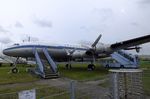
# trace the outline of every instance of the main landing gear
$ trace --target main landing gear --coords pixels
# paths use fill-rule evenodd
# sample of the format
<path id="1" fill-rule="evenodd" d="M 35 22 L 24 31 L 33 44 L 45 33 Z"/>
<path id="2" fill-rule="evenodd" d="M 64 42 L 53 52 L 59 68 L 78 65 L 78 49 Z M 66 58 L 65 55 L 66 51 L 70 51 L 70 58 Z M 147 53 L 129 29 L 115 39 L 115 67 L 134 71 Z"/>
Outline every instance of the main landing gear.
<path id="1" fill-rule="evenodd" d="M 66 65 L 66 69 L 72 69 L 72 62 L 71 61 L 72 57 L 70 55 L 68 58 L 68 63 Z"/>
<path id="2" fill-rule="evenodd" d="M 66 69 L 72 69 L 72 68 L 71 64 L 66 64 Z"/>
<path id="3" fill-rule="evenodd" d="M 93 71 L 95 69 L 95 65 L 94 64 L 90 64 L 89 63 L 88 68 L 89 71 Z"/>

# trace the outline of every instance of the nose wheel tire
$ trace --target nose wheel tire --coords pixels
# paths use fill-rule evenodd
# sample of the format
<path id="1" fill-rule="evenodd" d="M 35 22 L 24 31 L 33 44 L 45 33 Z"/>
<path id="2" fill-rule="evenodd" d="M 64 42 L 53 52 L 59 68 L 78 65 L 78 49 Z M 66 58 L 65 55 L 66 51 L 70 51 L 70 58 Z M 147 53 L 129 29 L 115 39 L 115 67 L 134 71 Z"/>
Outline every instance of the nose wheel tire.
<path id="1" fill-rule="evenodd" d="M 95 69 L 95 65 L 93 64 L 89 64 L 88 66 L 88 70 L 94 71 L 93 70 Z"/>
<path id="2" fill-rule="evenodd" d="M 16 68 L 14 68 L 10 71 L 12 71 L 12 73 L 18 73 L 18 69 Z"/>

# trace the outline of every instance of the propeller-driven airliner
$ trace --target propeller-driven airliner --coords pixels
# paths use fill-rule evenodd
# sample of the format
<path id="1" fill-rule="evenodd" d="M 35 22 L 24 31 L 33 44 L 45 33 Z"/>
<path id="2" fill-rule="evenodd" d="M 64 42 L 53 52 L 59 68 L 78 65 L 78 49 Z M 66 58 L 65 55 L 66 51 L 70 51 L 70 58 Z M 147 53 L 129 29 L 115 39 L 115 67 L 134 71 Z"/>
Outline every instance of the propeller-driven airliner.
<path id="1" fill-rule="evenodd" d="M 13 57 L 17 57 L 17 60 L 19 57 L 26 58 L 33 58 L 35 59 L 37 64 L 37 68 L 35 69 L 36 73 L 45 77 L 46 75 L 47 70 L 45 69 L 46 65 L 44 65 L 45 61 L 50 65 L 50 71 L 54 73 L 58 73 L 57 68 L 56 62 L 67 62 L 66 67 L 71 66 L 71 62 L 70 61 L 80 60 L 84 61 L 86 59 L 90 59 L 91 61 L 91 62 L 88 66 L 88 68 L 94 69 L 95 68 L 94 63 L 96 59 L 104 58 L 106 57 L 110 57 L 112 53 L 122 50 L 130 50 L 135 49 L 138 53 L 140 49 L 139 45 L 150 42 L 150 35 L 147 35 L 140 37 L 124 41 L 118 42 L 113 44 L 109 44 L 99 43 L 99 41 L 102 35 L 99 35 L 97 39 L 95 41 L 91 46 L 84 45 L 80 46 L 68 46 L 56 45 L 52 45 L 26 44 L 23 45 L 19 44 L 16 45 L 5 49 L 3 50 L 3 54 Z M 12 69 L 12 73 L 13 72 L 19 71 L 18 70 L 15 65 L 15 67 Z"/>

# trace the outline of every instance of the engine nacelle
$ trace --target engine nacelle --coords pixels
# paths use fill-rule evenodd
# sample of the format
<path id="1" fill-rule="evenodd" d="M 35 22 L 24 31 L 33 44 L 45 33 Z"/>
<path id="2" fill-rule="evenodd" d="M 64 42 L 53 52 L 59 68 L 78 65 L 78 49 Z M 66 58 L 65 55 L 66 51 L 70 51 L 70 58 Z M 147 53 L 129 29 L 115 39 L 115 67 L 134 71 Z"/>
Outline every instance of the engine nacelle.
<path id="1" fill-rule="evenodd" d="M 72 58 L 83 58 L 85 55 L 85 51 L 79 50 L 75 51 L 72 55 L 71 54 Z"/>
<path id="2" fill-rule="evenodd" d="M 86 50 L 86 55 L 92 56 L 93 55 L 105 54 L 109 54 L 113 52 L 113 51 L 110 47 L 110 45 L 107 45 L 102 44 L 98 45 L 96 48 L 92 48 L 87 51 Z"/>

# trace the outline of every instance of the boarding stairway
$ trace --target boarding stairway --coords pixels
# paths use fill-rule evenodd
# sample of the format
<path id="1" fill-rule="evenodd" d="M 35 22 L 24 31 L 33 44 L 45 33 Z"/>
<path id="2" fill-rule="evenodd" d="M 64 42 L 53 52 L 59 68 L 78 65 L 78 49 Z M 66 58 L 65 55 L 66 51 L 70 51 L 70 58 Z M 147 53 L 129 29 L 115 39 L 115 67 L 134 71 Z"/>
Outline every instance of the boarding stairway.
<path id="1" fill-rule="evenodd" d="M 36 60 L 37 66 L 35 69 L 35 74 L 36 74 L 42 77 L 43 78 L 57 78 L 58 76 L 57 67 L 55 63 L 49 54 L 47 48 L 39 49 L 34 48 L 33 51 L 34 55 Z"/>
<path id="2" fill-rule="evenodd" d="M 138 68 L 139 62 L 138 63 L 139 60 L 137 55 L 134 55 L 130 54 L 124 50 L 121 50 L 117 51 L 112 54 L 111 53 L 111 57 L 119 63 L 118 67 L 116 64 L 116 67 L 125 68 Z"/>

